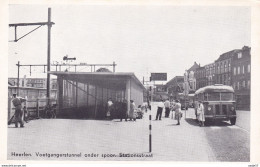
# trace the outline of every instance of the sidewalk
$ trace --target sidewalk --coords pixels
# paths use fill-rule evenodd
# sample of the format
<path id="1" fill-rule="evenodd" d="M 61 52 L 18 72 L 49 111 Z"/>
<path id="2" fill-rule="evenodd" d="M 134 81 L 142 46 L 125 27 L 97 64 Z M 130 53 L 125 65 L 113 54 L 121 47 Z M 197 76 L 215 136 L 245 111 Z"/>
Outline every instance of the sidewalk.
<path id="1" fill-rule="evenodd" d="M 97 157 L 84 157 L 84 154 L 89 154 L 93 153 L 101 155 L 102 154 L 137 153 L 148 153 L 149 149 L 149 116 L 146 112 L 144 119 L 138 120 L 135 122 L 121 122 L 118 120 L 109 121 L 91 120 L 54 119 L 44 119 L 32 121 L 25 125 L 25 128 L 8 128 L 8 159 L 56 160 L 88 160 L 92 161 L 97 160 L 136 160 L 177 161 L 214 161 L 214 155 L 207 142 L 203 129 L 192 125 L 182 118 L 180 126 L 175 126 L 176 122 L 169 118 L 162 118 L 162 121 L 152 121 L 152 149 L 153 157 L 124 157 L 113 157 L 109 158 Z M 54 157 L 36 157 L 35 152 L 54 154 L 52 153 L 82 153 L 82 157 L 67 158 L 63 157 L 58 159 Z M 10 156 L 11 152 L 22 153 L 28 153 L 33 156 L 19 157 Z M 187 120 L 191 120 L 193 110 L 187 112 Z M 154 120 L 156 112 L 156 108 L 154 106 L 152 113 Z"/>

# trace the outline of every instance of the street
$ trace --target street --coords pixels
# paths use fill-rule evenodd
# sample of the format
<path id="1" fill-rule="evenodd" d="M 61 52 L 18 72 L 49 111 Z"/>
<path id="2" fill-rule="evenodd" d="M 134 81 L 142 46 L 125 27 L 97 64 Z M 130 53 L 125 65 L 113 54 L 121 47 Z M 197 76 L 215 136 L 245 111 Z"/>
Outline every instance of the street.
<path id="1" fill-rule="evenodd" d="M 195 120 L 194 108 L 190 108 L 186 113 L 186 120 L 185 117 L 185 110 L 182 118 L 180 127 L 176 125 L 176 121 L 169 118 L 164 118 L 164 113 L 161 121 L 155 121 L 156 105 L 152 106 L 152 157 L 118 157 L 119 153 L 128 154 L 149 154 L 149 111 L 145 114 L 143 119 L 139 119 L 135 122 L 127 122 L 116 119 L 111 121 L 101 120 L 54 119 L 47 119 L 33 120 L 26 124 L 24 128 L 13 128 L 15 125 L 10 125 L 8 129 L 8 159 L 57 160 L 87 160 L 91 161 L 102 160 L 121 160 L 126 161 L 130 160 L 167 161 L 234 161 L 250 161 L 250 111 L 238 111 L 237 123 L 234 127 L 227 122 L 221 122 L 200 128 Z M 51 154 L 81 154 L 80 157 L 53 157 L 39 156 L 39 154 L 46 154 Z M 95 157 L 90 157 L 86 154 L 100 154 Z M 102 154 L 107 154 L 112 157 L 102 157 Z M 25 154 L 22 156 L 14 156 L 14 152 L 17 154 Z"/>

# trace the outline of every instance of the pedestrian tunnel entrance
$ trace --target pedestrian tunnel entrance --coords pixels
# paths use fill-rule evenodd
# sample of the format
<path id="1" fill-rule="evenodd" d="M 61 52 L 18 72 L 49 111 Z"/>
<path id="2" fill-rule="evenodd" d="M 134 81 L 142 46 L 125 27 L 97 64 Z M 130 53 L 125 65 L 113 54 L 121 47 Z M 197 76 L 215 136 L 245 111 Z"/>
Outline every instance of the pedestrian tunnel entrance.
<path id="1" fill-rule="evenodd" d="M 137 105 L 141 105 L 143 102 L 143 92 L 144 88 L 141 82 L 135 77 L 134 73 L 121 73 L 99 72 L 93 72 L 89 73 L 85 72 L 55 72 L 48 72 L 51 74 L 57 76 L 58 90 L 58 104 L 57 117 L 62 118 L 71 118 L 86 119 L 90 118 L 95 119 L 103 119 L 106 117 L 107 107 L 107 101 L 111 98 L 114 104 L 117 105 L 122 106 L 121 104 L 125 101 L 127 104 L 127 109 L 129 112 L 130 104 L 130 100 L 133 99 Z M 121 112 L 120 107 L 115 107 L 118 109 L 113 111 L 112 118 L 118 118 Z"/>

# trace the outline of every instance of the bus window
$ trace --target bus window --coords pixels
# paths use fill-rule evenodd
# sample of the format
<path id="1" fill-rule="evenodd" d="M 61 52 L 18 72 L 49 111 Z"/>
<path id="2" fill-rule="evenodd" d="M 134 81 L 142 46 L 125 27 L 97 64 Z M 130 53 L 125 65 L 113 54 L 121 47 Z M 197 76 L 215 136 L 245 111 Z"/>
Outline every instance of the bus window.
<path id="1" fill-rule="evenodd" d="M 208 93 L 208 101 L 220 101 L 220 93 L 218 92 L 211 92 L 213 93 Z"/>
<path id="2" fill-rule="evenodd" d="M 208 93 L 204 93 L 204 101 L 208 101 L 207 94 Z"/>
<path id="3" fill-rule="evenodd" d="M 222 92 L 221 95 L 221 100 L 224 101 L 232 101 L 233 99 L 233 93 L 227 92 Z"/>

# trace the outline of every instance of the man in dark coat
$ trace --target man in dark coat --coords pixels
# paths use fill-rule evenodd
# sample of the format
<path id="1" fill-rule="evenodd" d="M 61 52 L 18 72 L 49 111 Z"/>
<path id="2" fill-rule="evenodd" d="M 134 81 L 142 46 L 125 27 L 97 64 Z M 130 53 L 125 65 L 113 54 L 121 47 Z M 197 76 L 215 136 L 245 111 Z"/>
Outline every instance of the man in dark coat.
<path id="1" fill-rule="evenodd" d="M 122 121 L 122 119 L 126 119 L 124 120 L 127 121 L 128 114 L 127 113 L 127 100 L 125 100 L 121 103 L 120 114 L 120 121 Z"/>
<path id="2" fill-rule="evenodd" d="M 22 104 L 23 100 L 18 98 L 17 98 L 16 94 L 13 94 L 14 100 L 13 98 L 12 102 L 15 108 L 15 125 L 16 129 L 18 127 L 18 123 L 20 123 L 20 127 L 24 127 L 24 124 L 22 118 L 23 114 L 21 102 Z"/>

